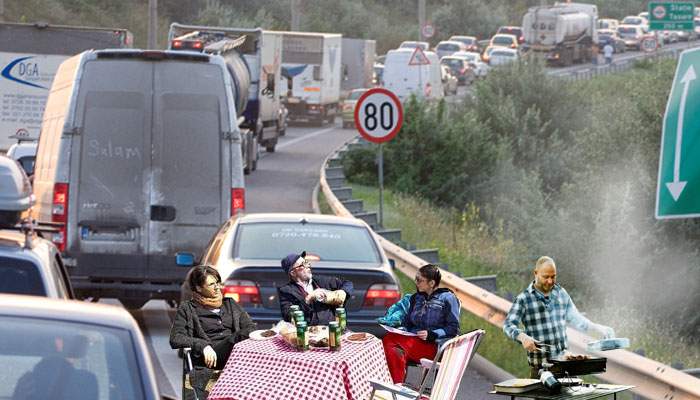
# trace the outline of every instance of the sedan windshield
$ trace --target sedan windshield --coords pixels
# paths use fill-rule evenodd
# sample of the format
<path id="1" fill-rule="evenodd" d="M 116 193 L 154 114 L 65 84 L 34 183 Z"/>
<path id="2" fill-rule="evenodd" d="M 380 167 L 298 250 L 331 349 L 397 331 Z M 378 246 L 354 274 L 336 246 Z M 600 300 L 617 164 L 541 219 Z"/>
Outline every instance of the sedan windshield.
<path id="1" fill-rule="evenodd" d="M 437 46 L 437 49 L 443 51 L 455 51 L 459 50 L 459 45 L 454 44 L 450 43 L 444 43 Z"/>
<path id="2" fill-rule="evenodd" d="M 513 44 L 513 40 L 509 37 L 503 36 L 497 36 L 493 38 L 493 44 L 503 45 L 507 45 L 508 46 L 512 44 Z"/>
<path id="3" fill-rule="evenodd" d="M 25 396 L 31 393 L 31 398 L 77 400 L 143 399 L 144 395 L 139 376 L 140 369 L 137 363 L 132 339 L 128 331 L 91 324 L 76 323 L 59 320 L 60 316 L 50 320 L 22 317 L 0 316 L 0 335 L 3 339 L 0 345 L 0 375 L 3 383 L 0 387 L 0 399 L 30 398 Z"/>
<path id="4" fill-rule="evenodd" d="M 0 257 L 0 293 L 4 293 L 30 295 L 46 296 L 46 291 L 42 279 L 36 266 L 32 262 L 24 260 L 6 257 Z"/>
<path id="5" fill-rule="evenodd" d="M 269 223 L 248 223 L 239 225 L 236 235 L 233 254 L 235 259 L 259 259 L 280 260 L 288 254 L 305 250 L 309 253 L 319 256 L 322 261 L 369 263 L 380 264 L 380 257 L 376 245 L 369 231 L 365 227 L 335 224 L 279 222 Z"/>

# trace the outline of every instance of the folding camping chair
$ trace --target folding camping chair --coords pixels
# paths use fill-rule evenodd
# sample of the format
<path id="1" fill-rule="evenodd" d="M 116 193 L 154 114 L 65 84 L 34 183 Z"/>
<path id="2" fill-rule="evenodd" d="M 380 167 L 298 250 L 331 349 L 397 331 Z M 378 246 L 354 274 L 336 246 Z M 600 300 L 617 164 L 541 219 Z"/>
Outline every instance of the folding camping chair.
<path id="1" fill-rule="evenodd" d="M 194 389 L 191 384 L 193 371 L 195 370 L 192 360 L 191 353 L 191 348 L 183 348 L 183 354 L 182 399 L 185 400 L 205 400 L 207 396 L 199 396 Z M 206 386 L 205 391 L 208 394 L 211 390 L 221 374 L 221 370 L 209 370 L 211 373 Z"/>
<path id="2" fill-rule="evenodd" d="M 405 386 L 369 380 L 373 389 L 370 400 L 417 400 L 421 399 L 438 400 L 455 400 L 462 377 L 469 363 L 473 357 L 485 331 L 479 329 L 451 339 L 443 344 L 437 353 L 434 360 L 421 359 L 421 365 L 429 370 L 422 380 L 418 392 Z M 429 394 L 426 386 L 430 376 L 435 376 L 432 390 Z"/>

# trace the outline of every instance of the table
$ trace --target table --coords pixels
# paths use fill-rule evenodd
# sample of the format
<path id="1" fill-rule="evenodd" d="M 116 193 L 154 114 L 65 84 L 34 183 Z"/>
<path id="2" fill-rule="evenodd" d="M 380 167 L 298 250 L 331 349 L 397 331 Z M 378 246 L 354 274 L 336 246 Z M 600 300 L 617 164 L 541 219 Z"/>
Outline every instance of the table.
<path id="1" fill-rule="evenodd" d="M 228 361 L 219 379 L 209 395 L 208 400 L 276 400 L 280 399 L 309 400 L 317 399 L 322 400 L 366 400 L 372 391 L 368 379 L 391 381 L 381 340 L 373 336 L 361 343 L 348 342 L 345 338 L 341 342 L 341 351 L 333 352 L 327 349 L 314 349 L 304 352 L 296 351 L 278 336 L 267 340 L 246 340 L 235 345 Z"/>
<path id="2" fill-rule="evenodd" d="M 538 389 L 522 393 L 514 394 L 491 391 L 490 393 L 504 396 L 508 396 L 513 400 L 517 398 L 529 398 L 539 400 L 588 400 L 600 398 L 613 395 L 613 399 L 617 399 L 616 394 L 633 388 L 634 386 L 623 385 L 601 384 L 591 385 L 587 383 L 582 386 L 564 387 L 560 394 L 549 394 L 545 389 Z"/>

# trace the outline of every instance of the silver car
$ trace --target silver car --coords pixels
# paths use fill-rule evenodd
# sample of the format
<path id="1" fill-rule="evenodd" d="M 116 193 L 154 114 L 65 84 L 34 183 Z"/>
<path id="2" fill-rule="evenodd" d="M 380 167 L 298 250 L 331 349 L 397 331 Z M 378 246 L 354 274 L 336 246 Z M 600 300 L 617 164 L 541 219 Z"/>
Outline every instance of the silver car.
<path id="1" fill-rule="evenodd" d="M 164 398 L 159 393 L 147 346 L 138 326 L 131 315 L 121 307 L 86 303 L 69 300 L 54 300 L 32 296 L 0 295 L 0 376 L 2 380 L 0 387 L 0 399 L 39 398 L 57 400 L 109 400 L 113 399 L 152 400 Z"/>
<path id="2" fill-rule="evenodd" d="M 381 334 L 381 329 L 376 323 L 377 318 L 383 316 L 389 306 L 400 298 L 399 287 L 391 266 L 373 231 L 361 220 L 327 215 L 307 214 L 252 214 L 233 218 L 226 222 L 212 239 L 201 262 L 216 267 L 224 282 L 224 295 L 232 297 L 241 305 L 260 326 L 268 326 L 282 319 L 277 289 L 290 281 L 280 266 L 281 259 L 291 253 L 307 252 L 307 259 L 316 259 L 311 262 L 313 274 L 337 276 L 353 282 L 354 289 L 346 304 L 349 325 L 352 329 Z M 183 300 L 190 298 L 189 289 L 185 283 L 183 287 Z"/>

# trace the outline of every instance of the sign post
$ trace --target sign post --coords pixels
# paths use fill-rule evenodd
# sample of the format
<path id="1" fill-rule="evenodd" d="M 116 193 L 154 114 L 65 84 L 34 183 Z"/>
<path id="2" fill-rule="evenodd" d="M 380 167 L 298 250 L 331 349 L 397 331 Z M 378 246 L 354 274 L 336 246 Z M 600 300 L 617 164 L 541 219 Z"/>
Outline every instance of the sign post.
<path id="1" fill-rule="evenodd" d="M 697 74 L 700 70 L 700 48 L 683 51 L 679 59 L 664 118 L 663 123 L 656 197 L 656 206 L 655 215 L 657 219 L 684 218 L 700 217 L 700 161 L 700 126 L 700 116 L 696 110 L 700 109 L 700 83 L 697 79 Z"/>
<path id="2" fill-rule="evenodd" d="M 401 102 L 394 93 L 384 88 L 373 88 L 364 93 L 359 99 L 355 108 L 354 117 L 356 128 L 363 138 L 371 142 L 379 144 L 378 155 L 379 210 L 378 221 L 379 225 L 383 225 L 383 143 L 388 141 L 395 137 L 401 128 L 403 121 L 403 111 Z"/>
<path id="3" fill-rule="evenodd" d="M 674 2 L 667 1 L 663 2 L 650 2 L 648 6 L 649 16 L 649 27 L 651 31 L 660 30 L 688 30 L 692 31 L 694 28 L 694 10 L 695 6 L 694 2 Z"/>

